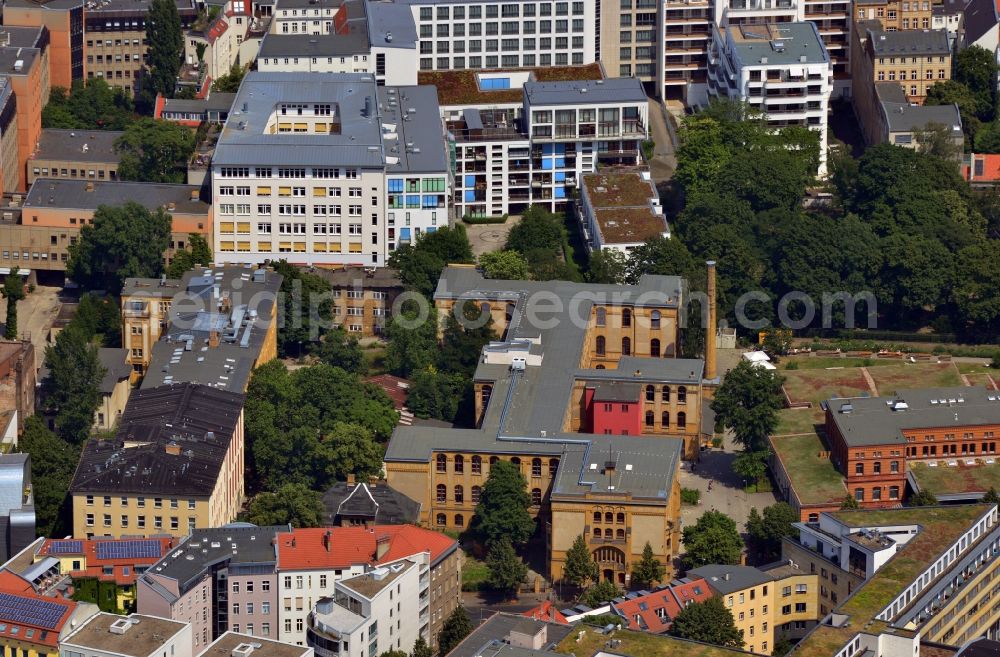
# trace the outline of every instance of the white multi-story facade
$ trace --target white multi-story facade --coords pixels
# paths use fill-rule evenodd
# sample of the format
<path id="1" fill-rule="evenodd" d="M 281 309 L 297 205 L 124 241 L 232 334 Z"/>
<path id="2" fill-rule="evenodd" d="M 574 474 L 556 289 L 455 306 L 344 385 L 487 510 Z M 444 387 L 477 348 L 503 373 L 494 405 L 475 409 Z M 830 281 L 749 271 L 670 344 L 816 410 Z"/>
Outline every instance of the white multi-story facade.
<path id="1" fill-rule="evenodd" d="M 515 80 L 519 73 L 480 75 L 480 86 L 501 76 L 511 85 L 522 83 L 523 99 L 521 106 L 497 108 L 466 107 L 447 111 L 449 138 L 453 140 L 456 154 L 455 201 L 456 214 L 473 216 L 517 213 L 532 204 L 541 204 L 554 211 L 564 205 L 583 174 L 594 171 L 598 165 L 635 165 L 639 160 L 639 143 L 647 137 L 648 103 L 641 82 L 633 78 L 616 78 L 598 81 L 540 82 Z"/>
<path id="2" fill-rule="evenodd" d="M 523 68 L 590 64 L 595 61 L 597 20 L 595 0 L 519 0 L 515 2 L 490 2 L 463 0 L 396 0 L 411 7 L 419 38 L 419 69 L 426 71 L 433 70 Z"/>
<path id="3" fill-rule="evenodd" d="M 419 570 L 416 563 L 406 560 L 396 562 L 376 568 L 364 574 L 336 582 L 334 595 L 320 600 L 309 615 L 307 641 L 319 657 L 374 657 L 388 651 L 399 650 L 409 653 L 420 634 L 420 619 L 416 609 L 420 592 Z"/>
<path id="4" fill-rule="evenodd" d="M 447 225 L 449 169 L 436 95 L 432 87 L 378 87 L 371 74 L 269 73 L 249 73 L 241 86 L 213 157 L 214 247 L 217 262 L 259 263 L 271 259 L 286 259 L 296 264 L 382 266 L 397 243 L 396 225 L 390 225 L 386 214 L 397 193 L 390 194 L 388 176 L 419 179 L 419 204 L 410 221 L 426 221 L 428 226 Z"/>
<path id="5" fill-rule="evenodd" d="M 787 22 L 758 25 L 747 24 L 726 29 L 721 39 L 714 42 L 709 56 L 709 95 L 738 99 L 763 112 L 769 125 L 778 128 L 794 125 L 804 126 L 819 133 L 820 147 L 819 175 L 825 175 L 827 154 L 827 117 L 833 86 L 833 72 L 832 63 L 815 25 L 810 22 Z"/>

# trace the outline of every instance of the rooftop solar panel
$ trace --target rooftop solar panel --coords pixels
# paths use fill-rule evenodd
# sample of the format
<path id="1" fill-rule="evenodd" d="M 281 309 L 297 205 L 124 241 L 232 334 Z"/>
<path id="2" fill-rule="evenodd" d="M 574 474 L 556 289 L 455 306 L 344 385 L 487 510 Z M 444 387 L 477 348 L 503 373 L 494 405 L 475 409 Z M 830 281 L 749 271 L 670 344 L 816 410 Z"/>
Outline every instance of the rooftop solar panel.
<path id="1" fill-rule="evenodd" d="M 66 541 L 54 541 L 49 544 L 49 554 L 78 554 L 82 553 L 82 541 L 76 540 L 70 540 Z"/>
<path id="2" fill-rule="evenodd" d="M 122 559 L 151 558 L 159 558 L 162 554 L 160 541 L 156 540 L 103 541 L 96 544 L 96 554 L 98 559 L 105 559 L 109 560 Z"/>
<path id="3" fill-rule="evenodd" d="M 64 606 L 53 602 L 18 596 L 6 593 L 0 593 L 0 618 L 12 623 L 16 623 L 54 630 L 58 628 L 59 622 L 66 610 Z"/>

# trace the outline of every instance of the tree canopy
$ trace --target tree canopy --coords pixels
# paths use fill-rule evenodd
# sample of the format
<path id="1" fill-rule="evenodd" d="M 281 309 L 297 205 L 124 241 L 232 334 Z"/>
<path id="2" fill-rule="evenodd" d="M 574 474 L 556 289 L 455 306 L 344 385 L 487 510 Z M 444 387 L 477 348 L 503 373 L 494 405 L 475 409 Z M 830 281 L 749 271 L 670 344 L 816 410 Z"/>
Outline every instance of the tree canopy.
<path id="1" fill-rule="evenodd" d="M 529 278 L 529 271 L 528 262 L 520 252 L 511 250 L 502 250 L 485 253 L 479 256 L 479 265 L 483 270 L 485 278 L 509 280 L 525 280 Z"/>
<path id="2" fill-rule="evenodd" d="M 164 271 L 164 253 L 169 246 L 171 233 L 171 216 L 160 207 L 153 212 L 136 202 L 129 201 L 120 206 L 99 206 L 93 216 L 93 223 L 81 227 L 77 242 L 69 246 L 67 276 L 87 290 L 104 290 L 117 296 L 120 292 L 127 277 L 159 277 Z"/>
<path id="3" fill-rule="evenodd" d="M 176 4 L 173 0 L 152 0 L 146 18 L 147 65 L 141 80 L 141 91 L 147 104 L 151 105 L 151 101 L 159 94 L 171 99 L 175 92 L 177 77 L 181 67 L 184 41 L 181 23 Z"/>
<path id="4" fill-rule="evenodd" d="M 187 175 L 187 163 L 195 147 L 195 135 L 190 129 L 177 123 L 147 117 L 131 123 L 114 145 L 120 156 L 118 175 L 121 180 L 158 183 L 185 183 Z"/>
<path id="5" fill-rule="evenodd" d="M 498 460 L 490 465 L 489 475 L 482 489 L 479 501 L 470 528 L 475 536 L 488 548 L 495 542 L 502 539 L 509 540 L 513 546 L 521 546 L 528 542 L 535 529 L 535 523 L 528 512 L 531 502 L 530 496 L 526 489 L 527 484 L 517 465 L 505 460 Z"/>
<path id="6" fill-rule="evenodd" d="M 42 110 L 42 128 L 94 130 L 125 130 L 136 117 L 131 97 L 121 87 L 111 87 L 103 78 L 92 78 L 85 81 L 81 80 L 74 81 L 70 90 L 60 87 L 52 87 L 49 103 Z"/>
<path id="7" fill-rule="evenodd" d="M 324 362 L 354 374 L 363 375 L 367 373 L 367 362 L 357 338 L 349 334 L 341 327 L 337 327 L 326 332 L 323 337 L 318 349 L 318 356 Z"/>
<path id="8" fill-rule="evenodd" d="M 440 655 L 446 655 L 473 630 L 473 626 L 468 614 L 460 603 L 445 621 L 438 635 L 438 651 Z"/>
<path id="9" fill-rule="evenodd" d="M 777 426 L 778 410 L 783 407 L 781 390 L 782 378 L 773 371 L 754 366 L 748 361 L 743 361 L 727 373 L 710 406 L 716 414 L 717 423 L 733 429 L 736 441 L 749 451 L 762 451 L 767 449 L 767 439 Z"/>
<path id="10" fill-rule="evenodd" d="M 598 579 L 599 572 L 598 567 L 591 554 L 585 536 L 580 533 L 576 538 L 567 553 L 563 570 L 563 579 L 573 585 L 580 587 Z"/>
<path id="11" fill-rule="evenodd" d="M 749 539 L 764 561 L 774 561 L 781 555 L 781 540 L 787 536 L 797 536 L 798 532 L 791 524 L 799 521 L 799 514 L 787 502 L 779 502 L 764 508 L 763 514 L 759 513 L 756 508 L 752 508 L 746 524 L 746 531 Z"/>
<path id="12" fill-rule="evenodd" d="M 330 292 L 332 288 L 329 282 L 321 276 L 291 265 L 285 259 L 272 264 L 276 272 L 283 277 L 280 291 L 283 302 L 279 309 L 279 324 L 278 339 L 279 355 L 300 357 L 312 351 L 317 347 L 322 331 L 330 322 L 332 305 Z"/>
<path id="13" fill-rule="evenodd" d="M 188 234 L 188 243 L 186 248 L 176 250 L 166 271 L 168 278 L 179 279 L 197 264 L 206 265 L 213 261 L 211 248 L 204 236 L 196 233 Z"/>
<path id="14" fill-rule="evenodd" d="M 528 568 L 516 553 L 510 541 L 505 537 L 492 543 L 489 548 L 486 559 L 486 564 L 489 571 L 488 585 L 495 591 L 500 593 L 508 599 L 516 597 L 520 585 L 524 580 L 527 574 Z"/>
<path id="15" fill-rule="evenodd" d="M 323 490 L 336 480 L 344 480 L 350 473 L 362 478 L 380 474 L 385 442 L 399 417 L 386 393 L 376 386 L 362 383 L 358 377 L 339 368 L 324 364 L 288 371 L 281 361 L 274 360 L 256 369 L 247 391 L 246 430 L 254 487 L 258 490 L 277 491 L 284 483 L 300 483 L 312 489 Z"/>
<path id="16" fill-rule="evenodd" d="M 726 515 L 717 511 L 706 511 L 695 524 L 683 528 L 683 540 L 685 551 L 682 560 L 688 569 L 709 564 L 738 564 L 744 545 L 734 521 Z"/>
<path id="17" fill-rule="evenodd" d="M 68 491 L 80 456 L 80 447 L 60 438 L 46 427 L 44 421 L 38 416 L 30 416 L 25 421 L 24 431 L 19 440 L 19 448 L 30 456 L 34 499 L 36 516 L 36 532 L 41 536 L 63 535 L 64 531 L 59 531 L 61 510 L 68 499 Z"/>
<path id="18" fill-rule="evenodd" d="M 18 302 L 24 299 L 26 295 L 23 279 L 19 273 L 19 269 L 15 266 L 5 278 L 0 293 L 6 301 L 6 320 L 4 332 L 4 338 L 9 339 L 16 339 L 18 330 L 17 313 L 17 308 Z"/>
<path id="19" fill-rule="evenodd" d="M 45 348 L 45 364 L 50 373 L 42 383 L 46 409 L 55 414 L 55 427 L 61 438 L 71 444 L 80 445 L 88 438 L 95 420 L 95 413 L 100 403 L 100 384 L 106 371 L 99 361 L 97 345 L 86 331 L 78 326 L 69 326 L 59 333 L 54 343 Z"/>
<path id="20" fill-rule="evenodd" d="M 250 503 L 246 521 L 260 526 L 281 525 L 290 524 L 294 527 L 317 527 L 324 524 L 324 509 L 320 493 L 311 490 L 301 483 L 289 483 L 281 486 L 276 492 L 264 492 L 257 495 Z"/>
<path id="21" fill-rule="evenodd" d="M 647 541 L 644 546 L 641 559 L 633 564 L 631 576 L 631 580 L 634 584 L 646 587 L 650 587 L 663 580 L 666 573 L 666 568 L 660 561 L 655 558 L 651 544 Z"/>
<path id="22" fill-rule="evenodd" d="M 674 636 L 695 641 L 733 648 L 740 648 L 744 645 L 743 632 L 736 628 L 732 613 L 725 605 L 721 596 L 714 596 L 705 601 L 691 604 L 684 607 L 673 620 L 669 633 Z"/>
<path id="23" fill-rule="evenodd" d="M 431 233 L 425 233 L 414 243 L 401 246 L 391 253 L 388 265 L 399 270 L 401 280 L 406 288 L 419 292 L 428 298 L 432 296 L 442 271 L 448 264 L 472 263 L 474 258 L 464 226 L 460 224 L 453 227 L 443 227 Z"/>
<path id="24" fill-rule="evenodd" d="M 227 74 L 220 77 L 213 82 L 213 91 L 224 93 L 236 93 L 241 83 L 247 72 L 246 68 L 235 62 L 234 62 Z"/>

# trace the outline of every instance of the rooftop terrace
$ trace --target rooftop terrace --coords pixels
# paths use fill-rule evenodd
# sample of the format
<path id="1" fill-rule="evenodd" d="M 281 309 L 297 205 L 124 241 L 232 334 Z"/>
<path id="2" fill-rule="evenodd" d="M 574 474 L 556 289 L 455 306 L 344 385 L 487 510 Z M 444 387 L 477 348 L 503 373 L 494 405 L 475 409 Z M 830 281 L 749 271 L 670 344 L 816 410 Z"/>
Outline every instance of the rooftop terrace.
<path id="1" fill-rule="evenodd" d="M 423 71 L 418 73 L 418 85 L 433 85 L 437 88 L 440 105 L 468 105 L 506 103 L 521 103 L 523 96 L 522 89 L 518 88 L 490 90 L 482 91 L 477 80 L 477 70 L 459 70 L 455 71 Z M 545 82 L 552 81 L 599 80 L 604 78 L 600 65 L 596 63 L 588 65 L 571 67 L 555 67 L 528 69 L 517 69 L 521 71 L 527 70 L 532 73 L 534 80 Z M 490 71 L 492 77 L 502 71 Z"/>
<path id="2" fill-rule="evenodd" d="M 625 630 L 606 635 L 594 627 L 581 626 L 584 635 L 578 639 L 579 632 L 573 632 L 566 636 L 555 648 L 556 652 L 574 655 L 578 657 L 590 657 L 596 653 L 606 651 L 630 657 L 738 657 L 752 654 L 745 651 L 726 648 L 649 633 Z"/>
<path id="3" fill-rule="evenodd" d="M 842 500 L 847 493 L 841 473 L 836 470 L 828 455 L 828 449 L 816 432 L 810 434 L 776 437 L 770 440 L 772 448 L 784 467 L 799 501 L 804 504 L 820 504 Z"/>

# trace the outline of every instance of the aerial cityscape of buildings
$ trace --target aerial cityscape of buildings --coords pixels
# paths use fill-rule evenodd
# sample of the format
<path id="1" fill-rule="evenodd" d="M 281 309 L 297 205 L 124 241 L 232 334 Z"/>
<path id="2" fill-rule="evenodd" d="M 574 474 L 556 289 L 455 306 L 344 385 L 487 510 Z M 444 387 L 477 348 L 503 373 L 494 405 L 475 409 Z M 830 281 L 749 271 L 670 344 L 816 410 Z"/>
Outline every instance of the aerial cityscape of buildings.
<path id="1" fill-rule="evenodd" d="M 6 311 L 0 343 L 0 657 L 967 657 L 1000 655 L 1000 452 L 999 225 L 995 194 L 1000 178 L 1000 1 L 979 0 L 6 0 L 0 23 L 0 285 Z M 788 319 L 820 294 L 855 296 L 832 312 L 844 331 Z M 789 294 L 752 329 L 746 314 L 763 289 Z M 886 330 L 844 318 L 864 291 L 869 315 L 893 319 Z"/>

